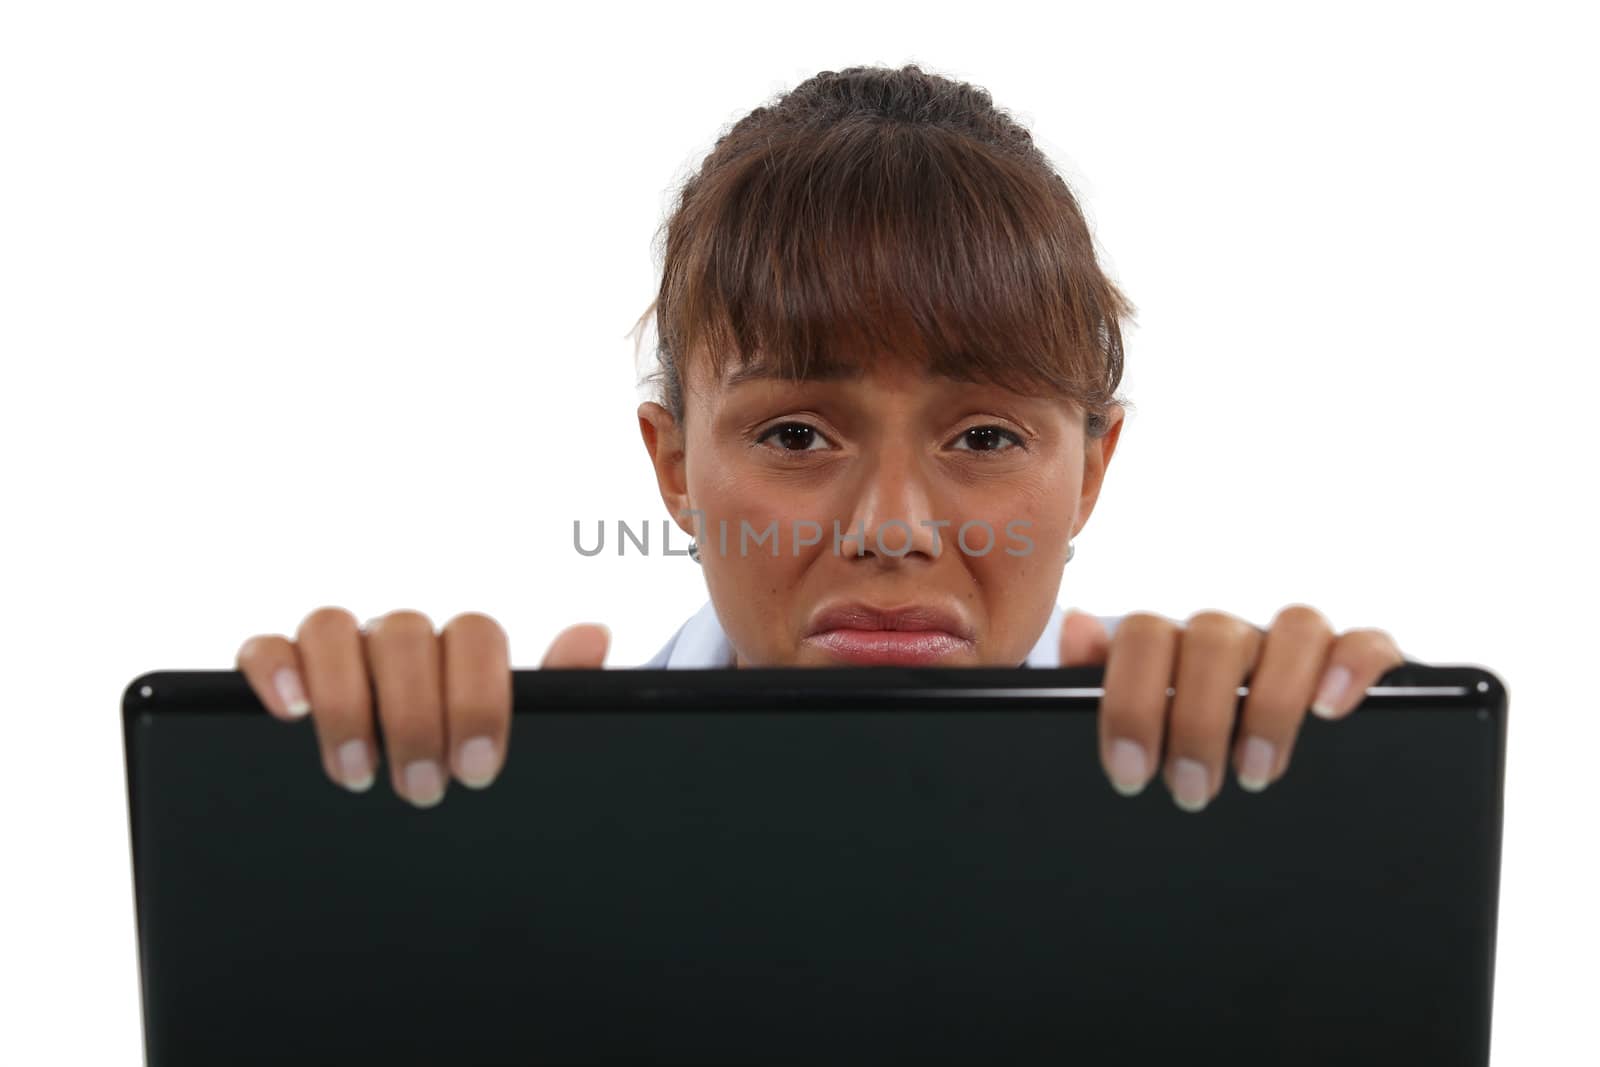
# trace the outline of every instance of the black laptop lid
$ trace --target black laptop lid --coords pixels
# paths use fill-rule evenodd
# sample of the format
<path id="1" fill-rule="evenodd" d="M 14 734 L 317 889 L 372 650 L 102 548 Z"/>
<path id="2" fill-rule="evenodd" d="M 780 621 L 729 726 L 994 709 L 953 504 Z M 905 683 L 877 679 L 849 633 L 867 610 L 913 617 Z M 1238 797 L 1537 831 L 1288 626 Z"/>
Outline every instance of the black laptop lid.
<path id="1" fill-rule="evenodd" d="M 1258 795 L 1229 782 L 1201 814 L 1179 811 L 1158 778 L 1137 798 L 1117 796 L 1098 765 L 1096 735 L 1099 668 L 515 671 L 510 755 L 500 778 L 483 793 L 452 784 L 440 807 L 418 810 L 393 795 L 383 773 L 370 793 L 353 795 L 324 778 L 311 724 L 271 719 L 235 671 L 153 672 L 132 681 L 124 700 L 146 1047 L 152 1067 L 260 1063 L 1150 1063 L 1158 1056 L 1228 1064 L 1487 1063 L 1498 883 L 1506 694 L 1498 678 L 1481 668 L 1407 665 L 1390 672 L 1346 721 L 1306 719 L 1287 775 Z"/>

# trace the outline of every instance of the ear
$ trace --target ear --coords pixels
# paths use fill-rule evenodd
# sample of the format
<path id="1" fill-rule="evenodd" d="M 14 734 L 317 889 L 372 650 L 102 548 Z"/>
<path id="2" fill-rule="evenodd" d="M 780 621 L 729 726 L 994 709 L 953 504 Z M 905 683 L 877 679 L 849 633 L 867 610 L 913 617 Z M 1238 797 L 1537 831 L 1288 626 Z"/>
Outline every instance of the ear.
<path id="1" fill-rule="evenodd" d="M 693 515 L 689 513 L 692 506 L 687 489 L 684 437 L 681 426 L 668 410 L 659 403 L 648 401 L 641 404 L 638 410 L 640 432 L 654 468 L 662 499 L 673 519 L 683 531 L 693 536 L 697 533 Z"/>
<path id="2" fill-rule="evenodd" d="M 1102 487 L 1106 470 L 1117 446 L 1124 421 L 1125 409 L 1115 404 L 1108 414 L 1109 427 L 1100 438 L 1085 440 L 1084 472 L 1078 509 L 1078 523 L 1074 536 L 1086 525 L 1096 503 Z"/>

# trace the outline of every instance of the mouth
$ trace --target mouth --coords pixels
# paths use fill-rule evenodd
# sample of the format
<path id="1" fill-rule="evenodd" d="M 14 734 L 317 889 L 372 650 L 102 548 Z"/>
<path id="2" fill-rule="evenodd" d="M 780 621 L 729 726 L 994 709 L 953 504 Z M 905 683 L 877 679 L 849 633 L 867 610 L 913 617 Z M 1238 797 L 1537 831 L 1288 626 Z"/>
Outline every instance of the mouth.
<path id="1" fill-rule="evenodd" d="M 974 628 L 958 612 L 932 604 L 918 604 L 895 608 L 882 608 L 857 601 L 824 609 L 813 618 L 803 641 L 842 661 L 859 665 L 932 665 L 974 649 Z"/>

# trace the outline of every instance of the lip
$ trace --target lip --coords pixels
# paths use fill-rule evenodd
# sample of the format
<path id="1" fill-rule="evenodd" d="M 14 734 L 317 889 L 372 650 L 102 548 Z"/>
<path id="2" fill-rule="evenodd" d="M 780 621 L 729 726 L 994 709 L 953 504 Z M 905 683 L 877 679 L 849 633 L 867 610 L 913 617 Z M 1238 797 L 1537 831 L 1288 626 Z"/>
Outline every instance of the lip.
<path id="1" fill-rule="evenodd" d="M 886 607 L 855 601 L 826 607 L 814 616 L 803 640 L 841 659 L 857 664 L 910 665 L 935 663 L 973 647 L 974 629 L 960 613 L 940 605 L 925 603 Z"/>

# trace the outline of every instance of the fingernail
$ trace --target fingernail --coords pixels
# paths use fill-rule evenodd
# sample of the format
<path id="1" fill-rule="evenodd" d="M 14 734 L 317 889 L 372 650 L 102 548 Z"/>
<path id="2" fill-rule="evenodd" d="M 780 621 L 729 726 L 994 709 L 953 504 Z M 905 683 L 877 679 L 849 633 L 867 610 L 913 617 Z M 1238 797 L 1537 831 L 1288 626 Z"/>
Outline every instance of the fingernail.
<path id="1" fill-rule="evenodd" d="M 337 760 L 341 776 L 346 787 L 355 792 L 363 792 L 371 788 L 374 782 L 373 770 L 366 742 L 360 739 L 353 739 L 340 745 L 336 752 Z"/>
<path id="2" fill-rule="evenodd" d="M 1240 770 L 1238 780 L 1241 787 L 1252 792 L 1259 792 L 1267 786 L 1273 772 L 1275 757 L 1275 747 L 1269 742 L 1261 738 L 1252 736 L 1247 739 L 1243 746 Z"/>
<path id="3" fill-rule="evenodd" d="M 429 760 L 419 760 L 406 765 L 403 776 L 407 797 L 417 807 L 430 807 L 436 804 L 442 799 L 444 792 L 444 781 L 440 766 L 436 762 Z"/>
<path id="4" fill-rule="evenodd" d="M 459 761 L 463 783 L 472 788 L 484 788 L 494 779 L 498 764 L 494 742 L 490 737 L 475 737 L 468 740 L 461 745 L 459 753 Z"/>
<path id="5" fill-rule="evenodd" d="M 1200 762 L 1186 758 L 1180 758 L 1175 761 L 1173 768 L 1173 797 L 1178 806 L 1187 812 L 1197 812 L 1206 806 L 1209 790 L 1209 778 L 1205 767 Z"/>
<path id="6" fill-rule="evenodd" d="M 274 675 L 274 685 L 289 715 L 295 718 L 302 718 L 311 710 L 298 674 L 295 669 L 286 666 L 278 669 Z"/>
<path id="7" fill-rule="evenodd" d="M 1148 762 L 1142 745 L 1127 739 L 1116 739 L 1110 745 L 1108 763 L 1109 775 L 1116 790 L 1124 796 L 1136 795 L 1143 790 L 1148 774 Z"/>
<path id="8" fill-rule="evenodd" d="M 1322 718 L 1329 719 L 1336 717 L 1339 713 L 1339 706 L 1351 677 L 1350 669 L 1342 665 L 1333 665 L 1326 673 L 1311 709 L 1313 713 Z"/>

